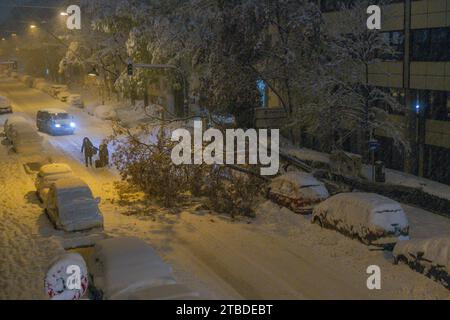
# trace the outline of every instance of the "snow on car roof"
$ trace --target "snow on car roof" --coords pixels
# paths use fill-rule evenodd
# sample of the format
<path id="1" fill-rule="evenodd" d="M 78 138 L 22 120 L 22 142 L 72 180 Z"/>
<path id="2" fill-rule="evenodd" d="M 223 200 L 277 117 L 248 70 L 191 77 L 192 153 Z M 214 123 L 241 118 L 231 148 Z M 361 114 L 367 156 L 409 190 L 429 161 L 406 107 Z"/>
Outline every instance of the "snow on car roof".
<path id="1" fill-rule="evenodd" d="M 60 179 L 54 182 L 54 184 L 57 190 L 60 191 L 75 189 L 88 189 L 90 190 L 88 185 L 82 179 L 74 177 L 66 179 Z"/>
<path id="2" fill-rule="evenodd" d="M 403 211 L 403 209 L 398 202 L 386 197 L 373 193 L 352 192 L 354 193 L 343 193 L 336 195 L 329 200 L 335 202 L 345 202 L 360 207 L 364 207 L 372 212 L 395 211 Z"/>
<path id="3" fill-rule="evenodd" d="M 39 111 L 46 112 L 53 114 L 68 113 L 68 112 L 62 109 L 50 108 L 46 109 L 43 109 Z"/>
<path id="4" fill-rule="evenodd" d="M 297 172 L 293 171 L 295 172 L 289 172 L 285 174 L 274 179 L 274 181 L 285 180 L 297 185 L 300 187 L 315 186 L 322 185 L 322 183 L 318 181 L 315 177 L 310 174 L 303 172 Z"/>
<path id="5" fill-rule="evenodd" d="M 5 123 L 5 125 L 10 126 L 13 124 L 18 123 L 27 122 L 27 121 L 24 117 L 16 115 L 13 115 L 8 117 Z"/>
<path id="6" fill-rule="evenodd" d="M 40 169 L 40 174 L 45 175 L 50 175 L 66 173 L 71 173 L 72 171 L 72 169 L 67 164 L 55 163 L 54 164 L 50 164 L 42 166 Z"/>
<path id="7" fill-rule="evenodd" d="M 97 276 L 102 278 L 100 286 L 106 297 L 110 299 L 133 291 L 157 285 L 167 284 L 173 281 L 171 268 L 165 263 L 162 260 L 153 248 L 142 240 L 130 237 L 114 238 L 99 241 L 96 243 L 94 257 L 91 262 L 100 264 L 100 269 L 93 268 L 93 270 L 99 270 Z"/>

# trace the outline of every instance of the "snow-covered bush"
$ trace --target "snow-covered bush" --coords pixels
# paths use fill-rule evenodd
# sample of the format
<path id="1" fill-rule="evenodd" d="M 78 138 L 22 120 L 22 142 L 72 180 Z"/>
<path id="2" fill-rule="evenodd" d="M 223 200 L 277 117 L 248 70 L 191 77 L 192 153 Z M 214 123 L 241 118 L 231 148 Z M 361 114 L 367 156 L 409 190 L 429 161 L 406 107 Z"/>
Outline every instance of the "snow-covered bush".
<path id="1" fill-rule="evenodd" d="M 162 204 L 167 207 L 173 206 L 185 190 L 185 181 L 183 168 L 172 163 L 171 152 L 174 145 L 167 134 L 153 129 L 148 126 L 142 125 L 135 134 L 118 126 L 115 127 L 115 133 L 111 140 L 115 150 L 112 157 L 113 162 L 119 171 L 123 180 L 136 187 L 148 197 L 154 197 L 162 201 Z"/>
<path id="2" fill-rule="evenodd" d="M 240 215 L 254 217 L 254 209 L 263 192 L 263 184 L 262 180 L 252 175 L 247 175 L 239 172 L 235 172 L 229 168 L 216 166 L 210 171 L 207 177 L 206 194 L 208 198 L 207 203 L 208 207 L 215 211 L 231 215 L 233 217 Z"/>

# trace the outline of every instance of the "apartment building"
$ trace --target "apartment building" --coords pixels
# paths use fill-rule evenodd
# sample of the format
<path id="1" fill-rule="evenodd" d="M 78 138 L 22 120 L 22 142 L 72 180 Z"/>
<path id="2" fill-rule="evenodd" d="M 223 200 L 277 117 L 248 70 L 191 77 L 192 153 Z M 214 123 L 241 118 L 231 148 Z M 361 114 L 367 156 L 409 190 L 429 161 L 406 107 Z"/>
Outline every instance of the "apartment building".
<path id="1" fill-rule="evenodd" d="M 385 162 L 388 167 L 399 170 L 403 170 L 435 180 L 450 184 L 450 0 L 406 0 L 402 1 L 392 0 L 389 4 L 382 7 L 382 31 L 387 40 L 397 49 L 398 54 L 383 58 L 383 62 L 371 66 L 369 70 L 369 83 L 386 89 L 402 104 L 414 112 L 408 112 L 390 115 L 392 121 L 407 126 L 405 136 L 409 137 L 412 143 L 412 164 L 408 162 L 403 152 L 393 145 L 393 139 L 380 129 L 375 133 L 381 144 L 377 157 Z M 338 18 L 339 0 L 319 0 L 323 12 L 326 19 Z M 352 152 L 352 142 L 347 147 Z M 342 0 L 348 3 L 355 0 Z"/>

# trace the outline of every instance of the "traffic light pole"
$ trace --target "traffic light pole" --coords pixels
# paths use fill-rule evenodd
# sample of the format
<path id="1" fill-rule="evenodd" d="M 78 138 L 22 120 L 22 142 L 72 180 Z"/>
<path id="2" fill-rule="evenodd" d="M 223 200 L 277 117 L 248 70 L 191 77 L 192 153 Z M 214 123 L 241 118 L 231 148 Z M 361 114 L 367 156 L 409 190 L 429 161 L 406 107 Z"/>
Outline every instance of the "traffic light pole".
<path id="1" fill-rule="evenodd" d="M 132 76 L 133 74 L 133 68 L 154 69 L 173 70 L 178 73 L 181 77 L 182 81 L 183 93 L 183 111 L 185 115 L 187 115 L 189 111 L 189 106 L 187 86 L 187 82 L 185 77 L 183 73 L 177 66 L 165 64 L 133 64 L 133 63 L 129 61 L 127 67 L 128 75 Z"/>

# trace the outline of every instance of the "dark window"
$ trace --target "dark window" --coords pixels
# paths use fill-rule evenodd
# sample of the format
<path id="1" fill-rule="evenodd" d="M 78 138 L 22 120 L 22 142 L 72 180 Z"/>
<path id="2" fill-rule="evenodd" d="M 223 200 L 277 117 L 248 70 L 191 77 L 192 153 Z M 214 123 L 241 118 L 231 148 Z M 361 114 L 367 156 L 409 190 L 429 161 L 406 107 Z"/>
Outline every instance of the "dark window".
<path id="1" fill-rule="evenodd" d="M 444 28 L 423 29 L 413 30 L 412 35 L 412 61 L 450 61 L 450 27 Z"/>
<path id="2" fill-rule="evenodd" d="M 418 114 L 424 115 L 426 119 L 433 120 L 450 121 L 450 117 L 449 112 L 450 112 L 449 105 L 450 93 L 445 91 L 418 90 L 413 90 L 412 93 L 414 106 Z"/>
<path id="3" fill-rule="evenodd" d="M 387 53 L 381 54 L 380 53 L 379 58 L 383 60 L 391 60 L 398 61 L 403 60 L 404 54 L 404 33 L 401 31 L 393 31 L 391 32 L 383 32 L 382 35 L 386 43 L 391 47 L 393 51 L 392 53 Z"/>

